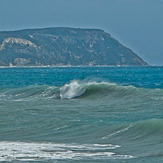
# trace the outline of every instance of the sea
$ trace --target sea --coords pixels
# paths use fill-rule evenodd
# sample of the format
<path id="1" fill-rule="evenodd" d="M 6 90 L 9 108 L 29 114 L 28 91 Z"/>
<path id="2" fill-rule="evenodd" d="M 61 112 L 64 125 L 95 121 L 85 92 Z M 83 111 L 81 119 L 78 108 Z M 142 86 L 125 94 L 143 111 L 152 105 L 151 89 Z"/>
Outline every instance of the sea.
<path id="1" fill-rule="evenodd" d="M 70 163 L 163 163 L 163 67 L 145 66 L 147 67 L 44 67 L 0 68 L 0 162 L 12 162 L 17 163 L 21 162 Z"/>

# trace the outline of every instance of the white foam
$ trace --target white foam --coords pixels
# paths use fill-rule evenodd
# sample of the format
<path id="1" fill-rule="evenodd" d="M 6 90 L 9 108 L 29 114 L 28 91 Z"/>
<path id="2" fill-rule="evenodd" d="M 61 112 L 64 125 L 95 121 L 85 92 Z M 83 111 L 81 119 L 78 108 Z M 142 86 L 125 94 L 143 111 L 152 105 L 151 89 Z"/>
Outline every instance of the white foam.
<path id="1" fill-rule="evenodd" d="M 65 84 L 64 86 L 60 88 L 60 95 L 61 99 L 70 99 L 81 96 L 86 90 L 86 87 L 85 89 L 84 85 L 81 84 L 77 81 L 76 80 L 72 81 L 70 84 Z"/>
<path id="2" fill-rule="evenodd" d="M 102 137 L 102 139 L 107 139 L 111 137 L 126 131 L 134 125 L 130 124 L 128 127 L 124 128 L 113 133 L 108 135 L 109 136 Z"/>
<path id="3" fill-rule="evenodd" d="M 117 155 L 109 150 L 114 149 L 115 149 L 121 146 L 116 145 L 108 144 L 66 144 L 46 143 L 37 143 L 17 142 L 0 142 L 0 161 L 35 161 L 40 160 L 38 161 L 51 160 L 65 160 L 70 159 L 74 160 L 87 159 L 126 159 L 133 158 L 133 156 L 125 155 Z"/>
<path id="4" fill-rule="evenodd" d="M 163 97 L 158 97 L 160 96 L 157 97 L 156 95 L 155 97 L 151 97 L 152 99 L 158 101 L 162 101 L 163 99 Z"/>

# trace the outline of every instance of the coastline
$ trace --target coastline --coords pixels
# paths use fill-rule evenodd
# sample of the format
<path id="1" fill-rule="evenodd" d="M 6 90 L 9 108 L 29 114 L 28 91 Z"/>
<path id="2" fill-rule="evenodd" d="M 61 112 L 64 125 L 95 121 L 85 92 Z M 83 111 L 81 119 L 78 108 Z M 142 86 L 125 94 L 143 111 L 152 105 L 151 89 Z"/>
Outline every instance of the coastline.
<path id="1" fill-rule="evenodd" d="M 133 65 L 98 65 L 94 66 L 84 65 L 75 66 L 71 65 L 66 66 L 68 65 L 59 66 L 55 65 L 57 66 L 53 65 L 55 66 L 51 66 L 47 65 L 49 66 L 0 66 L 0 68 L 64 68 L 79 67 L 163 67 L 163 66 L 151 65 L 146 65 L 142 66 L 138 65 L 139 66 Z"/>

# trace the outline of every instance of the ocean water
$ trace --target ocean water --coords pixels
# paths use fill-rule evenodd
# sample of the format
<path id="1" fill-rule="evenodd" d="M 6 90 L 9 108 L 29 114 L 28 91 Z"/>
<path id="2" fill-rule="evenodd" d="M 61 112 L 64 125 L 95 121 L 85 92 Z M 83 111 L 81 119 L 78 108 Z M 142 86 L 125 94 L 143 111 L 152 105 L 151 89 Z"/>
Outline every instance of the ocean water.
<path id="1" fill-rule="evenodd" d="M 69 162 L 78 163 L 82 162 L 131 163 L 163 163 L 163 67 L 64 67 L 62 68 L 56 67 L 54 68 L 0 68 L 0 162 L 62 162 L 60 163 Z"/>

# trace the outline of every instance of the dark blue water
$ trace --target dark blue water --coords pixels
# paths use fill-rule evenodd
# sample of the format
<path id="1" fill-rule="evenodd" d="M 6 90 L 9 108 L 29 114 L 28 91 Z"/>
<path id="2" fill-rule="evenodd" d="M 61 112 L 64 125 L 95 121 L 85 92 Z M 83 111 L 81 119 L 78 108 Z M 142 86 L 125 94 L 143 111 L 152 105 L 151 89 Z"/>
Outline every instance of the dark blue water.
<path id="1" fill-rule="evenodd" d="M 1 76 L 0 80 L 1 84 L 1 87 L 21 87 L 36 84 L 41 85 L 45 84 L 50 85 L 55 85 L 60 86 L 71 81 L 71 80 L 78 79 L 83 80 L 87 78 L 94 79 L 98 78 L 107 81 L 115 83 L 122 85 L 133 85 L 137 87 L 150 88 L 163 88 L 163 68 L 161 67 L 109 67 L 111 68 L 105 67 L 75 67 L 73 68 L 69 67 L 67 68 L 6 68 L 0 69 Z"/>
<path id="2" fill-rule="evenodd" d="M 112 162 L 146 162 L 163 162 L 163 81 L 163 67 L 64 67 L 62 68 L 57 67 L 53 68 L 0 68 L 0 161 L 23 162 Z"/>

